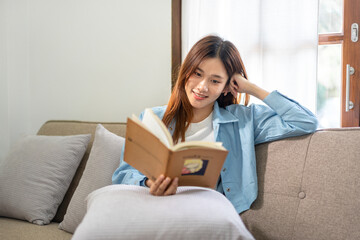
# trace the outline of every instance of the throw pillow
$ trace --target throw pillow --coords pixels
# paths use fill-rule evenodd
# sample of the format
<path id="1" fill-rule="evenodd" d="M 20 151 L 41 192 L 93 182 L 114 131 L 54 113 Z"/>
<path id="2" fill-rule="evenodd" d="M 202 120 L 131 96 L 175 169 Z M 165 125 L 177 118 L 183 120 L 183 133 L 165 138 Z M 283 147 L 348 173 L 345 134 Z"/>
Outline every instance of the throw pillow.
<path id="1" fill-rule="evenodd" d="M 73 233 L 83 218 L 86 212 L 86 204 L 85 199 L 88 195 L 88 194 L 97 189 L 112 184 L 111 178 L 113 173 L 119 165 L 121 152 L 125 139 L 110 132 L 100 124 L 99 124 L 96 129 L 94 141 L 84 172 L 71 200 L 68 207 L 63 221 L 60 223 L 59 228 L 71 233 Z"/>
<path id="2" fill-rule="evenodd" d="M 0 164 L 0 216 L 21 219 L 40 225 L 49 224 L 56 213 L 57 209 L 63 198 L 71 182 L 77 168 L 85 152 L 92 135 L 88 134 L 86 135 L 62 136 L 27 136 L 19 140 L 11 149 L 8 155 Z"/>
<path id="3" fill-rule="evenodd" d="M 97 190 L 91 193 L 87 199 L 87 212 L 83 220 L 76 230 L 73 236 L 72 240 L 123 239 L 210 239 L 254 239 L 244 225 L 240 217 L 233 206 L 225 196 L 215 190 L 198 187 L 179 187 L 175 195 L 167 196 L 154 196 L 149 193 L 149 189 L 144 187 L 131 185 L 120 185 L 108 186 Z"/>

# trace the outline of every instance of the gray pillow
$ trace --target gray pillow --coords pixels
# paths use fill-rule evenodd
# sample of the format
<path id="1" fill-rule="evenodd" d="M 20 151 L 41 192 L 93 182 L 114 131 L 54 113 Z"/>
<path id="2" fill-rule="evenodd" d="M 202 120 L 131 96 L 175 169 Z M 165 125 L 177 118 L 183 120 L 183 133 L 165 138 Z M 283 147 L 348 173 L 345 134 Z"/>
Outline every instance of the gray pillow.
<path id="1" fill-rule="evenodd" d="M 231 203 L 225 196 L 218 192 L 209 188 L 191 187 L 178 187 L 176 195 L 166 196 L 154 196 L 149 193 L 149 188 L 132 185 L 117 184 L 104 187 L 93 192 L 87 197 L 87 212 L 83 220 L 74 233 L 72 240 L 101 240 L 105 239 L 110 240 L 131 239 L 135 240 L 150 239 L 169 239 L 173 240 L 182 239 L 204 239 L 208 240 L 245 239 L 249 240 L 254 238 L 246 228 L 237 212 Z"/>
<path id="2" fill-rule="evenodd" d="M 86 204 L 85 199 L 88 195 L 88 194 L 97 189 L 112 184 L 111 178 L 113 173 L 119 165 L 121 152 L 125 139 L 110 132 L 99 123 L 96 129 L 94 141 L 84 172 L 71 200 L 68 207 L 63 221 L 60 223 L 59 228 L 69 232 L 73 233 L 83 218 L 86 212 Z"/>
<path id="3" fill-rule="evenodd" d="M 40 225 L 49 224 L 52 219 L 55 215 L 58 207 L 61 202 L 70 184 L 78 166 L 85 152 L 92 135 L 88 134 L 86 135 L 62 136 L 26 136 L 19 140 L 10 150 L 8 155 L 0 164 L 0 216 L 21 219 Z"/>

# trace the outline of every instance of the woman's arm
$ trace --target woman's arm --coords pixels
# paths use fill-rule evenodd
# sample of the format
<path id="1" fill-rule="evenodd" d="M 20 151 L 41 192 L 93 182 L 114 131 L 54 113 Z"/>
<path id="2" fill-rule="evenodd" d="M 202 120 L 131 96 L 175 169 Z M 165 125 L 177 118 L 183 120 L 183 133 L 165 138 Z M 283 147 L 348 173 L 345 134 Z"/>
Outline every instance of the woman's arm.
<path id="1" fill-rule="evenodd" d="M 241 74 L 235 73 L 232 77 L 230 81 L 230 92 L 231 92 L 233 96 L 237 96 L 237 93 L 246 93 L 256 97 L 259 99 L 264 100 L 270 93 L 245 79 Z"/>
<path id="2" fill-rule="evenodd" d="M 250 94 L 264 101 L 269 106 L 259 105 L 252 105 L 250 106 L 253 118 L 254 130 L 254 138 L 255 144 L 276 140 L 288 137 L 298 136 L 314 132 L 316 130 L 318 122 L 314 114 L 310 111 L 295 101 L 284 96 L 276 91 L 270 93 L 251 83 L 244 78 L 239 74 L 237 74 L 232 77 L 230 85 L 230 90 L 233 95 L 241 92 Z"/>
<path id="3" fill-rule="evenodd" d="M 122 148 L 122 150 L 120 160 L 120 165 L 115 171 L 112 177 L 112 183 L 115 184 L 138 185 L 141 186 L 146 186 L 146 182 L 147 178 L 140 172 L 136 169 L 131 166 L 124 161 L 124 157 L 125 143 Z M 139 117 L 140 120 L 142 120 L 144 112 L 142 112 Z"/>
<path id="4" fill-rule="evenodd" d="M 123 160 L 125 144 L 123 147 L 121 156 L 120 161 L 120 166 L 117 168 L 112 177 L 112 183 L 115 184 L 121 184 L 134 185 L 145 186 L 146 177 L 141 173 L 139 171 L 132 167 Z"/>

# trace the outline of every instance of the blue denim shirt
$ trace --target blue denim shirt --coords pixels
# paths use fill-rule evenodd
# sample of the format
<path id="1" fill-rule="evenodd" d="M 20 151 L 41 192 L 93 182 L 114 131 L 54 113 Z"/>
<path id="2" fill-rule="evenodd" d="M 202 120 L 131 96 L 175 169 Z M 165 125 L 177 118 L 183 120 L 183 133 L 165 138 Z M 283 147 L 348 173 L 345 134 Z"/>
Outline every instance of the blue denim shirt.
<path id="1" fill-rule="evenodd" d="M 273 91 L 263 100 L 268 106 L 255 104 L 248 106 L 234 104 L 229 106 L 225 109 L 218 106 L 216 101 L 214 105 L 213 116 L 213 123 L 214 133 L 216 141 L 222 142 L 224 146 L 229 152 L 224 164 L 217 190 L 222 193 L 231 201 L 238 213 L 240 213 L 248 209 L 257 197 L 258 191 L 258 186 L 256 169 L 255 148 L 256 144 L 312 133 L 317 129 L 317 120 L 313 113 L 308 110 L 295 101 L 290 99 L 276 91 Z M 120 166 L 114 173 L 112 178 L 113 184 L 127 184 L 144 186 L 145 176 L 125 162 L 122 155 L 120 162 Z M 162 118 L 167 106 L 153 108 L 154 113 Z"/>

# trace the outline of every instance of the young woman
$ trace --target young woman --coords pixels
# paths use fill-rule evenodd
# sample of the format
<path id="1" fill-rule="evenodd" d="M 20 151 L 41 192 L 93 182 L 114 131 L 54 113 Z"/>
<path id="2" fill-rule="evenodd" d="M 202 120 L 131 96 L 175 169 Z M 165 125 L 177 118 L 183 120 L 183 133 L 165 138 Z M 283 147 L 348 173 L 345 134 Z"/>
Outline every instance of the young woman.
<path id="1" fill-rule="evenodd" d="M 295 101 L 288 98 L 276 91 L 270 93 L 248 81 L 244 65 L 237 49 L 231 42 L 223 40 L 216 36 L 207 36 L 200 40 L 192 47 L 181 66 L 178 78 L 167 106 L 153 108 L 154 113 L 158 115 L 169 129 L 175 142 L 198 140 L 222 142 L 224 146 L 229 152 L 217 184 L 216 190 L 224 194 L 232 203 L 236 209 L 240 213 L 248 209 L 257 196 L 257 183 L 255 149 L 255 144 L 311 133 L 317 129 L 317 119 L 312 113 Z M 162 175 L 152 181 L 130 166 L 121 159 L 120 167 L 115 171 L 112 179 L 114 184 L 131 184 L 149 187 L 151 194 L 159 196 L 175 194 L 178 186 L 178 178 L 172 179 Z M 248 106 L 249 95 L 255 96 L 263 101 L 267 106 L 253 104 Z M 245 94 L 245 105 L 239 105 L 240 94 Z"/>

